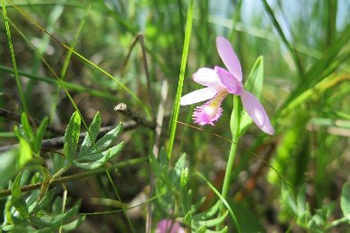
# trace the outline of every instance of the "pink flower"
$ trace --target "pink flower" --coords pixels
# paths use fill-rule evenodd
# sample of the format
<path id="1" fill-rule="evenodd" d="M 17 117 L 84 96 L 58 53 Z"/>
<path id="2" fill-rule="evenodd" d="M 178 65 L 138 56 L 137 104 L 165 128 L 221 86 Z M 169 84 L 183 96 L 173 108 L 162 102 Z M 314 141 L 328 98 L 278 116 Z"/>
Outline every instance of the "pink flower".
<path id="1" fill-rule="evenodd" d="M 160 221 L 159 220 L 155 233 L 185 233 L 185 232 L 184 228 L 182 228 L 179 222 L 174 222 L 173 220 L 169 219 L 164 219 Z"/>
<path id="2" fill-rule="evenodd" d="M 214 122 L 218 120 L 222 113 L 221 103 L 228 94 L 241 95 L 242 104 L 246 111 L 258 127 L 267 134 L 274 135 L 274 130 L 267 114 L 260 102 L 253 94 L 243 89 L 241 64 L 232 47 L 229 41 L 222 37 L 217 37 L 216 42 L 217 50 L 228 71 L 223 68 L 216 66 L 212 69 L 208 68 L 200 68 L 193 76 L 194 81 L 207 87 L 192 92 L 182 97 L 181 100 L 180 105 L 184 106 L 208 100 L 206 103 L 199 107 L 196 107 L 193 116 L 194 122 L 201 125 L 205 125 L 207 124 L 214 125 Z"/>

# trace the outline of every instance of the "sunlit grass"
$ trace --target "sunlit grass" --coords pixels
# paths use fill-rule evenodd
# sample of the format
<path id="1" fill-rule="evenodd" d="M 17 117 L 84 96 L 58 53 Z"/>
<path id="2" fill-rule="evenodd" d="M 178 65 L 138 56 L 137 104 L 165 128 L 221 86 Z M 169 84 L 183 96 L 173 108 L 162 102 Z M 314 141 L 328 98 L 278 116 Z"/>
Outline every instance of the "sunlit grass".
<path id="1" fill-rule="evenodd" d="M 217 226 L 227 225 L 229 230 L 239 228 L 243 233 L 273 229 L 277 231 L 308 229 L 302 215 L 314 214 L 324 207 L 329 213 L 320 229 L 342 231 L 348 227 L 348 221 L 341 218 L 344 204 L 340 206 L 341 190 L 348 177 L 349 163 L 350 62 L 350 24 L 344 11 L 350 5 L 345 1 L 297 1 L 290 3 L 279 1 L 223 1 L 219 4 L 214 1 L 163 1 L 159 0 L 147 1 L 45 1 L 41 0 L 19 1 L 2 1 L 0 30 L 5 33 L 0 34 L 0 107 L 20 115 L 24 110 L 32 119 L 42 119 L 49 115 L 51 127 L 64 130 L 73 112 L 78 109 L 86 129 L 97 111 L 101 112 L 103 126 L 130 120 L 113 111 L 114 106 L 125 102 L 130 109 L 146 120 L 156 119 L 151 106 L 159 107 L 162 80 L 168 80 L 170 89 L 167 99 L 160 143 L 170 160 L 159 158 L 160 173 L 145 160 L 104 172 L 92 173 L 84 180 L 65 182 L 64 186 L 57 185 L 56 196 L 68 195 L 68 199 L 60 209 L 74 205 L 69 200 L 83 199 L 81 212 L 89 214 L 84 221 L 95 224 L 97 229 L 104 227 L 116 232 L 145 232 L 147 204 L 151 203 L 152 214 L 151 229 L 155 229 L 158 221 L 164 218 L 172 218 L 188 225 L 187 220 L 199 213 L 209 209 L 220 199 L 230 211 L 225 222 L 220 222 Z M 183 91 L 198 89 L 191 79 L 192 74 L 201 67 L 211 67 L 222 64 L 215 47 L 215 36 L 224 36 L 230 39 L 241 61 L 245 81 L 258 56 L 264 57 L 264 81 L 260 99 L 272 120 L 276 133 L 273 137 L 260 133 L 256 127 L 249 127 L 239 142 L 227 198 L 220 195 L 226 163 L 232 142 L 230 133 L 230 114 L 233 104 L 229 99 L 223 103 L 224 113 L 216 125 L 196 128 L 191 120 L 192 108 L 178 106 Z M 124 161 L 147 157 L 152 152 L 153 136 L 149 128 L 141 128 L 124 132 L 121 139 L 127 144 L 119 157 L 110 161 L 106 168 Z M 64 152 L 56 149 L 57 153 L 42 151 L 42 160 L 19 170 L 8 154 L 0 155 L 0 162 L 17 172 L 24 171 L 23 185 L 45 182 L 38 167 L 50 169 L 53 164 L 65 163 Z M 12 117 L 1 114 L 0 123 L 1 147 L 15 144 L 13 126 L 21 124 Z M 185 166 L 188 170 L 188 190 L 167 181 L 167 175 L 184 180 L 185 172 L 176 169 L 176 163 L 183 153 L 187 153 Z M 8 181 L 16 176 L 4 168 L 0 176 L 1 190 L 8 192 Z M 119 210 L 114 206 L 92 204 L 91 198 L 130 204 Z M 144 35 L 144 54 L 139 45 L 138 32 Z M 201 206 L 189 215 L 185 210 L 199 202 Z M 148 78 L 144 68 L 144 58 L 148 61 Z M 61 136 L 45 133 L 45 139 Z M 219 222 L 215 214 L 208 224 Z M 5 210 L 5 199 L 1 199 L 0 206 Z M 150 174 L 155 174 L 156 180 L 150 182 Z M 203 196 L 207 197 L 206 203 L 200 201 Z M 200 223 L 194 221 L 192 230 Z M 94 214 L 101 217 L 96 223 Z M 68 170 L 79 175 L 79 170 Z M 332 202 L 337 206 L 332 213 Z M 82 226 L 79 231 L 90 231 Z M 149 104 L 151 90 L 153 103 Z M 151 81 L 152 91 L 146 82 Z M 177 175 L 170 175 L 173 168 Z"/>

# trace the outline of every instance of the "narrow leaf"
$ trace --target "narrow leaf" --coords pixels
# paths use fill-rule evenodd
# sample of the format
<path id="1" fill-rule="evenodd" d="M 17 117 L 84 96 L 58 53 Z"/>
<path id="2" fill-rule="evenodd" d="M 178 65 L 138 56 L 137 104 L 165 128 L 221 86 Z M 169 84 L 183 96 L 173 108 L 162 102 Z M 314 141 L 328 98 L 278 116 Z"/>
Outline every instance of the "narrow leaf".
<path id="1" fill-rule="evenodd" d="M 30 214 L 32 215 L 35 214 L 40 211 L 47 207 L 51 202 L 52 201 L 55 194 L 56 188 L 52 188 L 54 189 L 49 190 L 45 195 L 33 209 Z"/>
<path id="2" fill-rule="evenodd" d="M 177 185 L 178 184 L 179 184 L 181 173 L 184 168 L 185 168 L 186 159 L 186 155 L 185 153 L 181 155 L 181 156 L 176 163 L 170 174 L 170 178 L 172 182 L 173 183 Z"/>
<path id="3" fill-rule="evenodd" d="M 69 161 L 73 161 L 74 156 L 77 146 L 78 143 L 80 130 L 81 120 L 79 113 L 77 111 L 73 113 L 73 114 L 66 129 L 64 139 L 64 150 Z"/>
<path id="4" fill-rule="evenodd" d="M 241 232 L 237 219 L 232 209 L 226 200 L 214 186 L 200 173 L 199 172 L 195 172 L 195 174 L 205 181 L 206 183 L 220 199 L 221 201 L 225 206 L 229 212 L 232 219 L 233 220 L 236 227 L 239 233 Z"/>
<path id="5" fill-rule="evenodd" d="M 350 183 L 348 180 L 343 186 L 340 199 L 341 210 L 342 210 L 344 216 L 350 214 Z"/>
<path id="6" fill-rule="evenodd" d="M 218 225 L 224 221 L 227 216 L 229 212 L 227 211 L 222 215 L 221 215 L 218 217 L 213 219 L 207 220 L 203 220 L 199 221 L 195 220 L 192 221 L 192 226 L 200 226 L 213 227 Z"/>
<path id="7" fill-rule="evenodd" d="M 71 231 L 75 229 L 81 225 L 84 221 L 86 217 L 85 215 L 83 216 L 81 216 L 77 219 L 71 222 L 64 225 L 63 226 L 63 230 L 67 231 Z"/>
<path id="8" fill-rule="evenodd" d="M 90 124 L 88 132 L 86 132 L 86 135 L 83 142 L 82 143 L 78 156 L 79 157 L 81 157 L 85 155 L 92 146 L 96 139 L 100 130 L 101 124 L 101 114 L 98 112 L 97 112 L 91 124 Z"/>
<path id="9" fill-rule="evenodd" d="M 21 138 L 19 139 L 20 143 L 19 154 L 18 163 L 18 167 L 20 168 L 24 167 L 25 164 L 33 158 L 31 157 L 33 157 L 31 148 L 29 144 L 24 138 Z"/>
<path id="10" fill-rule="evenodd" d="M 209 209 L 207 211 L 193 215 L 193 219 L 196 220 L 203 220 L 208 219 L 215 215 L 219 209 L 219 208 L 221 204 L 221 202 L 219 201 Z"/>
<path id="11" fill-rule="evenodd" d="M 119 123 L 117 127 L 110 131 L 106 134 L 99 140 L 98 140 L 94 146 L 93 145 L 94 150 L 101 151 L 103 151 L 115 142 L 116 138 L 120 135 L 123 129 L 123 124 L 121 123 Z"/>
<path id="12" fill-rule="evenodd" d="M 75 160 L 74 163 L 76 166 L 82 169 L 87 170 L 91 170 L 96 169 L 102 167 L 106 163 L 112 158 L 119 154 L 122 149 L 124 148 L 125 142 L 122 142 L 118 144 L 118 145 L 111 148 L 106 151 L 102 152 L 101 157 L 98 159 L 94 161 L 90 162 L 82 162 Z"/>
<path id="13" fill-rule="evenodd" d="M 21 116 L 21 122 L 25 135 L 27 139 L 30 143 L 34 142 L 34 135 L 33 130 L 28 120 L 27 114 L 24 111 Z"/>
<path id="14" fill-rule="evenodd" d="M 15 208 L 23 218 L 27 219 L 29 215 L 29 212 L 27 204 L 25 201 L 25 200 L 22 195 L 20 184 L 21 176 L 22 178 L 22 173 L 20 173 L 15 179 L 14 183 L 13 183 L 11 191 L 12 197 L 12 203 Z"/>
<path id="15" fill-rule="evenodd" d="M 41 146 L 41 145 L 43 138 L 45 132 L 48 124 L 48 117 L 45 117 L 42 121 L 36 132 L 35 142 L 34 145 L 35 146 L 34 151 L 35 153 L 39 153 Z"/>

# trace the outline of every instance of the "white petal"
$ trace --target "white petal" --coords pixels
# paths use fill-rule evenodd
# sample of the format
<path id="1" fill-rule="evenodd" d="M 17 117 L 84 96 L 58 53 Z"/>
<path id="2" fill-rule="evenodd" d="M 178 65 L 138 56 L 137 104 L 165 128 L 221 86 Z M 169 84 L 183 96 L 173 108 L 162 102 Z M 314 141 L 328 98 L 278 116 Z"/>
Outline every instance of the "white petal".
<path id="1" fill-rule="evenodd" d="M 241 97 L 242 102 L 244 108 L 255 123 L 261 130 L 268 134 L 273 135 L 275 131 L 274 130 L 271 124 L 268 116 L 266 112 L 261 104 L 258 99 L 255 98 L 252 94 L 247 91 L 243 90 Z"/>
<path id="2" fill-rule="evenodd" d="M 184 106 L 200 102 L 211 99 L 212 98 L 216 95 L 217 91 L 215 89 L 208 87 L 206 88 L 200 89 L 189 93 L 182 97 L 180 103 L 181 106 Z"/>
<path id="3" fill-rule="evenodd" d="M 217 74 L 214 69 L 206 68 L 200 68 L 193 76 L 193 80 L 198 83 L 202 85 L 210 87 L 210 86 L 214 86 L 220 82 L 220 80 Z"/>

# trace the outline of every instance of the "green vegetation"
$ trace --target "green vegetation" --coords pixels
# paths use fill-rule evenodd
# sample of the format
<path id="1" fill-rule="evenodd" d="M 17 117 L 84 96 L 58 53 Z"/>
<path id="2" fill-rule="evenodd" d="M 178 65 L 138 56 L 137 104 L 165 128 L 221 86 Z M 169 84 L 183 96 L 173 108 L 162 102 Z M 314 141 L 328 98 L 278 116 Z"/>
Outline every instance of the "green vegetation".
<path id="1" fill-rule="evenodd" d="M 349 0 L 318 1 L 180 0 L 85 0 L 1 0 L 0 45 L 0 231 L 25 232 L 154 232 L 164 218 L 175 228 L 185 228 L 189 232 L 347 232 L 350 224 L 350 185 L 349 181 L 350 159 L 350 43 Z M 222 104 L 223 114 L 214 126 L 195 125 L 192 119 L 193 109 L 199 105 L 180 106 L 181 96 L 202 88 L 190 78 L 200 67 L 225 67 L 216 49 L 216 36 L 223 36 L 230 41 L 242 65 L 244 89 L 254 94 L 263 105 L 275 130 L 274 135 L 265 134 L 254 124 L 242 105 L 239 96 L 228 95 Z"/>

